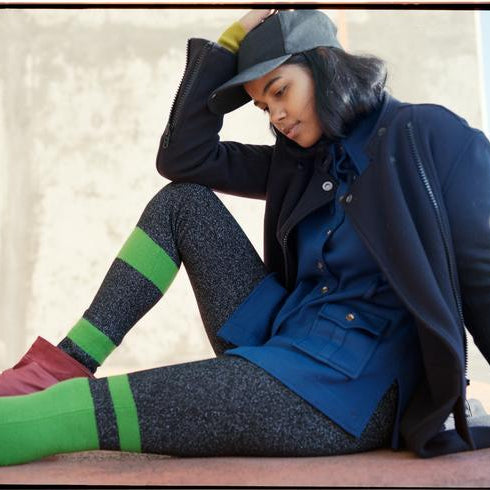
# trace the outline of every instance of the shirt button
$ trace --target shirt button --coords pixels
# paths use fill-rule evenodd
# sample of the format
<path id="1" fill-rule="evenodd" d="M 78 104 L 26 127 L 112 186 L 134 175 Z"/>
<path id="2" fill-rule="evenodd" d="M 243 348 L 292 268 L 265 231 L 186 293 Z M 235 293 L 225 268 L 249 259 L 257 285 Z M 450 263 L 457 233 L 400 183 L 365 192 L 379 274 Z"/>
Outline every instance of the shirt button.
<path id="1" fill-rule="evenodd" d="M 386 128 L 385 127 L 381 127 L 381 129 L 380 127 L 377 133 L 379 137 L 383 136 L 386 132 Z"/>
<path id="2" fill-rule="evenodd" d="M 355 315 L 352 313 L 348 313 L 346 316 L 346 320 L 351 321 L 353 321 L 355 319 Z"/>
<path id="3" fill-rule="evenodd" d="M 328 291 L 329 290 L 328 286 L 323 286 L 321 289 L 321 293 L 324 294 L 326 294 Z"/>
<path id="4" fill-rule="evenodd" d="M 333 187 L 333 183 L 330 181 L 325 181 L 322 185 L 322 189 L 325 191 L 331 191 Z"/>
<path id="5" fill-rule="evenodd" d="M 343 196 L 342 194 L 339 198 L 339 202 L 343 202 L 345 198 L 344 194 Z"/>
<path id="6" fill-rule="evenodd" d="M 297 168 L 298 170 L 302 170 L 304 169 L 304 165 L 303 162 L 298 162 L 297 164 Z"/>
<path id="7" fill-rule="evenodd" d="M 345 199 L 346 203 L 351 203 L 351 202 L 353 198 L 352 194 L 348 194 Z"/>
<path id="8" fill-rule="evenodd" d="M 330 229 L 328 230 L 327 230 L 326 234 L 328 238 L 332 233 L 332 230 Z"/>
<path id="9" fill-rule="evenodd" d="M 320 270 L 322 270 L 324 266 L 323 262 L 322 261 L 318 261 L 317 264 L 317 268 Z"/>

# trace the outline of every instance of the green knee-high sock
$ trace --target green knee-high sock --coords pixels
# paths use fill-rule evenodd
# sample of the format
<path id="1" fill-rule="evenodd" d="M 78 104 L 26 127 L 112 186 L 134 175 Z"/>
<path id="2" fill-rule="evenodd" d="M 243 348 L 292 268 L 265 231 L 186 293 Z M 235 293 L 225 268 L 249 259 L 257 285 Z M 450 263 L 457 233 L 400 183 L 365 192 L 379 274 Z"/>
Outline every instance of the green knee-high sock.
<path id="1" fill-rule="evenodd" d="M 137 226 L 125 242 L 103 281 L 101 286 L 89 308 L 58 345 L 63 350 L 94 372 L 120 343 L 127 332 L 163 295 L 177 274 L 180 264 L 176 257 L 171 258 L 163 248 L 144 230 Z"/>
<path id="2" fill-rule="evenodd" d="M 126 374 L 95 380 L 77 378 L 59 383 L 43 391 L 27 395 L 0 398 L 0 466 L 12 465 L 32 461 L 54 454 L 99 449 L 113 449 L 104 438 L 111 439 L 110 430 L 100 424 L 115 417 L 115 429 L 118 448 L 125 451 L 141 452 L 139 425 L 134 401 Z M 101 403 L 100 389 L 93 389 L 98 383 L 108 386 L 108 399 Z"/>

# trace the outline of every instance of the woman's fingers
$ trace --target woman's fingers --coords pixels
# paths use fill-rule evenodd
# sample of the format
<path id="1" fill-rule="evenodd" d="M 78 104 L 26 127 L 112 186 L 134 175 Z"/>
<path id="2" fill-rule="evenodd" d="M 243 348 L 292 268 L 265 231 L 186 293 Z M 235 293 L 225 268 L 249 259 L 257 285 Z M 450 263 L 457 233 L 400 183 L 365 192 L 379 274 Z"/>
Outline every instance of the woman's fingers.
<path id="1" fill-rule="evenodd" d="M 253 9 L 246 14 L 238 21 L 242 26 L 247 33 L 262 22 L 268 17 L 278 11 L 275 9 Z"/>

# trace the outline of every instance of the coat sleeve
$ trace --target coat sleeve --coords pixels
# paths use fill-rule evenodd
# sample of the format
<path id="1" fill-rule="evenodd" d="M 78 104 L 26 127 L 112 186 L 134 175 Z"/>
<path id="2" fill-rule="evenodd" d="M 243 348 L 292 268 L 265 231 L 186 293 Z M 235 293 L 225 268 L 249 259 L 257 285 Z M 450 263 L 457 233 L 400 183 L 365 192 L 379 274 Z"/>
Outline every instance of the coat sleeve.
<path id="1" fill-rule="evenodd" d="M 473 129 L 473 134 L 450 174 L 443 189 L 457 263 L 465 324 L 474 339 L 475 343 L 488 362 L 490 362 L 490 143 L 482 132 Z"/>
<path id="2" fill-rule="evenodd" d="M 188 41 L 187 50 L 187 61 L 184 75 L 174 102 L 165 131 L 161 138 L 156 164 L 159 173 L 170 180 L 184 182 L 192 182 L 205 185 L 215 190 L 238 196 L 265 199 L 267 181 L 273 150 L 273 146 L 244 144 L 230 141 L 224 142 L 220 141 L 219 135 L 223 122 L 223 116 L 212 113 L 207 104 L 211 92 L 236 74 L 236 55 L 216 43 L 202 39 L 193 38 Z"/>

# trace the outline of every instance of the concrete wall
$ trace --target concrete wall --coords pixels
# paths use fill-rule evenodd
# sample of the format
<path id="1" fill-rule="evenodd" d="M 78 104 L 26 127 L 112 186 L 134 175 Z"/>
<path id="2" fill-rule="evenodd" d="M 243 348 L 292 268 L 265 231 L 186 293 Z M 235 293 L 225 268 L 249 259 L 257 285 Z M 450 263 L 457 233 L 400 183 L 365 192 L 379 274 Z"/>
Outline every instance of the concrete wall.
<path id="1" fill-rule="evenodd" d="M 480 11 L 478 14 L 478 21 L 477 28 L 480 32 L 479 33 L 480 42 L 478 47 L 479 49 L 481 62 L 480 66 L 481 74 L 481 83 L 482 87 L 481 94 L 482 118 L 482 129 L 486 131 L 487 137 L 490 137 L 490 11 Z"/>
<path id="2" fill-rule="evenodd" d="M 190 37 L 218 38 L 223 29 L 246 11 L 238 10 L 32 10 L 2 10 L 0 21 L 0 370 L 14 363 L 39 334 L 57 343 L 88 307 L 115 255 L 135 224 L 146 203 L 167 181 L 155 172 L 155 152 L 184 68 L 186 40 Z M 374 11 L 327 11 L 337 20 L 344 45 L 352 51 L 371 52 L 387 59 L 390 72 L 389 87 L 397 98 L 415 102 L 439 102 L 456 111 L 477 127 L 481 125 L 475 31 L 474 12 Z M 137 325 L 99 371 L 100 375 L 213 357 L 184 268 L 164 298 Z M 266 117 L 250 105 L 226 117 L 222 138 L 257 143 L 272 143 Z M 220 195 L 261 254 L 263 202 Z"/>

